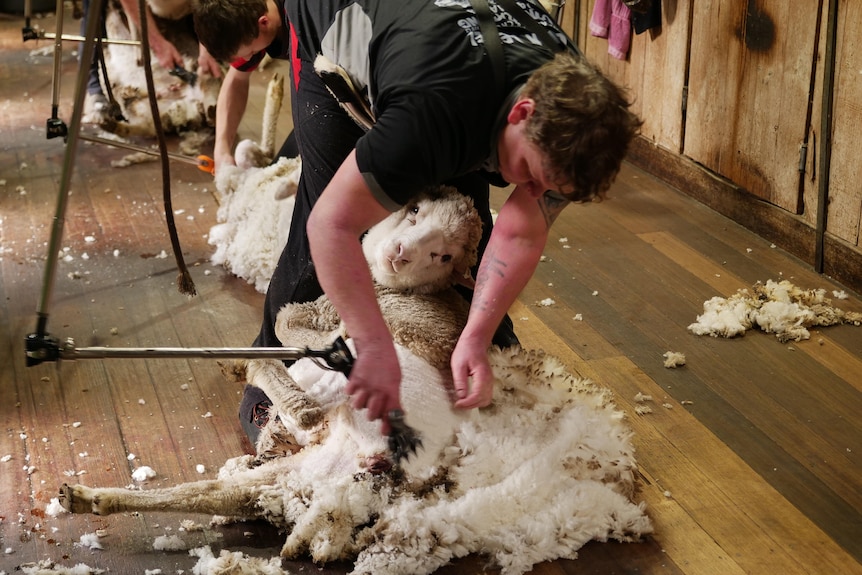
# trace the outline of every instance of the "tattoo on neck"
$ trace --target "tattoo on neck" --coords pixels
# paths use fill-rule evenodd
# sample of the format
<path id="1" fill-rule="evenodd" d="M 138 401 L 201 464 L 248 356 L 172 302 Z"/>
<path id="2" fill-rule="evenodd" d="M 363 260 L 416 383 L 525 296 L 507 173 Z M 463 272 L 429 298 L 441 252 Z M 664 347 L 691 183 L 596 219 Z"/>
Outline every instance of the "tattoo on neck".
<path id="1" fill-rule="evenodd" d="M 546 192 L 540 197 L 538 201 L 540 209 L 544 217 L 547 227 L 550 228 L 552 224 L 559 215 L 564 207 L 570 203 L 569 200 L 552 193 Z"/>

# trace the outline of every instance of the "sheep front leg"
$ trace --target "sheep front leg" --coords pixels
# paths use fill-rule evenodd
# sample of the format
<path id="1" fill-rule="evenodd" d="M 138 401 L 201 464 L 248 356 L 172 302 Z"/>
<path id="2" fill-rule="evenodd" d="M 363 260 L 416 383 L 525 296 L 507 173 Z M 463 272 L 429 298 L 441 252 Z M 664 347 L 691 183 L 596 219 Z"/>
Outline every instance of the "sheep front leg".
<path id="1" fill-rule="evenodd" d="M 260 485 L 243 485 L 236 483 L 228 484 L 221 480 L 206 480 L 183 484 L 170 488 L 137 491 L 121 488 L 92 488 L 82 485 L 73 485 L 63 484 L 60 490 L 59 501 L 66 510 L 76 514 L 91 513 L 98 515 L 107 515 L 120 512 L 139 511 L 170 511 L 222 515 L 232 517 L 253 518 L 262 517 L 260 498 L 265 495 L 265 487 Z"/>
<path id="2" fill-rule="evenodd" d="M 248 364 L 246 373 L 248 382 L 260 388 L 272 402 L 279 415 L 291 417 L 301 429 L 309 429 L 320 423 L 324 415 L 324 411 L 318 403 L 304 392 L 290 376 L 283 363 L 276 360 L 251 360 Z"/>

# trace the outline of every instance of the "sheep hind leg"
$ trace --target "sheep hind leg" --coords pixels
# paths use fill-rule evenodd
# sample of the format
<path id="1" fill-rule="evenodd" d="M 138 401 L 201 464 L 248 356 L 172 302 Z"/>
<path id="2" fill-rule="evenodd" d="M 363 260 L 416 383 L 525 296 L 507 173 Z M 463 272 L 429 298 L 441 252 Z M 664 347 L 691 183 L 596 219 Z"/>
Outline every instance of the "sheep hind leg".
<path id="1" fill-rule="evenodd" d="M 272 360 L 251 360 L 247 365 L 246 376 L 248 382 L 262 389 L 272 402 L 279 415 L 290 417 L 301 429 L 309 429 L 321 422 L 325 413 L 319 404 L 309 396 L 293 381 L 286 368 L 280 361 Z"/>
<path id="2" fill-rule="evenodd" d="M 136 511 L 170 511 L 219 515 L 231 517 L 254 518 L 262 516 L 259 500 L 263 493 L 260 485 L 226 485 L 222 480 L 207 480 L 182 484 L 171 488 L 144 490 L 132 490 L 121 488 L 92 488 L 82 485 L 73 485 L 63 484 L 60 490 L 59 502 L 69 512 L 82 514 L 109 515 L 114 513 Z"/>

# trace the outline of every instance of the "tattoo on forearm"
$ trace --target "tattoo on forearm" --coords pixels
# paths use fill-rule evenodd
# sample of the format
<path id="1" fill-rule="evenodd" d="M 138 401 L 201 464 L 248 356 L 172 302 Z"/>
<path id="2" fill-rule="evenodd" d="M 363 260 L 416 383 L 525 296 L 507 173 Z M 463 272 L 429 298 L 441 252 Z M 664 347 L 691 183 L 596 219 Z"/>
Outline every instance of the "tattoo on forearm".
<path id="1" fill-rule="evenodd" d="M 570 203 L 568 200 L 552 193 L 546 192 L 538 200 L 539 206 L 545 219 L 547 227 L 550 228 L 552 224 L 559 215 L 564 207 Z"/>
<path id="2" fill-rule="evenodd" d="M 487 309 L 487 303 L 484 298 L 484 291 L 487 284 L 486 280 L 491 274 L 496 275 L 502 278 L 506 278 L 506 272 L 507 264 L 490 253 L 486 252 L 476 278 L 476 288 L 474 292 L 472 300 L 474 305 L 483 310 Z"/>

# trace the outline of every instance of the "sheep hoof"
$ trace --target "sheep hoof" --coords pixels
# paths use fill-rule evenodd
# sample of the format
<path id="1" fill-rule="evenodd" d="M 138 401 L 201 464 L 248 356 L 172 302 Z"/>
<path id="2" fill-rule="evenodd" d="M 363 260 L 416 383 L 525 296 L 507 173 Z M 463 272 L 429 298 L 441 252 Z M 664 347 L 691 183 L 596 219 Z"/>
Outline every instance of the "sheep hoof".
<path id="1" fill-rule="evenodd" d="M 68 484 L 63 484 L 61 488 L 58 500 L 64 509 L 72 513 L 80 514 L 89 513 L 99 514 L 99 500 L 98 496 L 94 496 L 93 490 L 82 485 L 69 486 Z"/>
<path id="2" fill-rule="evenodd" d="M 217 363 L 223 376 L 232 383 L 244 383 L 246 379 L 247 362 L 242 360 L 235 360 L 233 361 L 217 361 Z"/>

